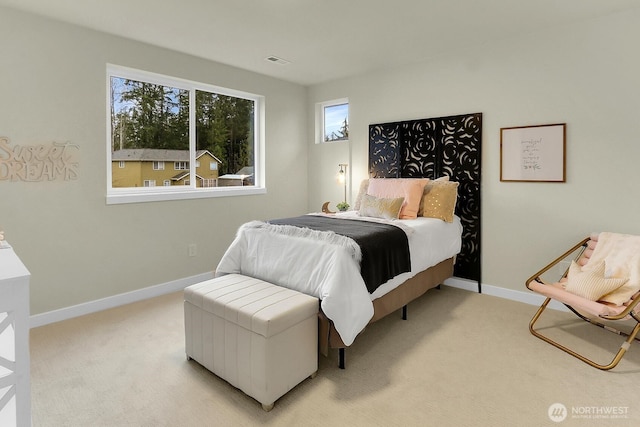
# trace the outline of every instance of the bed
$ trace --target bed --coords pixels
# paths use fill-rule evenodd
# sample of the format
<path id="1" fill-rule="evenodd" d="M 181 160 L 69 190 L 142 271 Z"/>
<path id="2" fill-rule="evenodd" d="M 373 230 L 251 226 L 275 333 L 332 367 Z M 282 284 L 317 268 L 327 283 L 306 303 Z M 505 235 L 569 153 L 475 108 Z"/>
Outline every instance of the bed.
<path id="1" fill-rule="evenodd" d="M 291 225 L 286 221 L 253 221 L 242 226 L 217 267 L 216 274 L 240 273 L 316 296 L 322 301 L 319 319 L 320 351 L 326 356 L 330 347 L 339 349 L 339 367 L 344 368 L 344 351 L 368 325 L 401 308 L 405 319 L 407 304 L 452 276 L 476 281 L 480 290 L 480 160 L 482 114 L 474 114 L 369 125 L 369 179 L 363 181 L 355 203 L 356 210 L 332 215 L 317 213 L 309 215 L 327 221 L 368 222 L 398 228 L 405 234 L 410 255 L 410 268 L 383 281 L 376 288 L 369 288 L 363 277 L 364 265 L 361 271 L 360 243 L 354 245 L 352 238 L 328 231 Z M 390 220 L 385 217 L 365 217 L 358 214 L 363 212 L 362 197 L 375 199 L 374 203 L 391 199 L 371 196 L 371 187 L 398 182 L 409 182 L 413 187 L 418 178 L 429 178 L 431 185 L 439 177 L 456 185 L 457 200 L 455 210 L 447 220 L 421 216 Z M 418 205 L 423 206 L 424 196 Z"/>

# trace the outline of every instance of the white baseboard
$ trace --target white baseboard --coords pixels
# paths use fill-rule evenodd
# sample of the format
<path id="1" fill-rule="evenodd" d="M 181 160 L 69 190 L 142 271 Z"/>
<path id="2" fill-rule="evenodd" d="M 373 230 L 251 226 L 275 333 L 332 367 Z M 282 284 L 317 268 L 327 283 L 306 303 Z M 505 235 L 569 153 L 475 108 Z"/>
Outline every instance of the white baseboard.
<path id="1" fill-rule="evenodd" d="M 30 321 L 30 328 L 41 326 L 123 305 L 163 295 L 181 290 L 188 286 L 214 277 L 213 272 L 209 272 L 121 294 L 31 316 Z M 541 305 L 545 298 L 532 292 L 513 290 L 490 285 L 482 284 L 482 294 L 489 295 L 537 306 Z M 474 292 L 478 292 L 478 285 L 476 281 L 452 277 L 442 284 Z M 567 307 L 553 300 L 548 307 L 552 309 L 568 311 Z"/>
<path id="2" fill-rule="evenodd" d="M 454 277 L 447 279 L 442 283 L 445 285 L 469 291 L 478 292 L 478 282 L 476 281 Z M 485 285 L 482 285 L 483 289 Z"/>
<path id="3" fill-rule="evenodd" d="M 494 296 L 506 299 L 520 302 L 536 306 L 540 306 L 546 298 L 539 294 L 527 290 L 519 291 L 490 285 L 482 284 L 481 287 L 482 294 Z M 478 289 L 477 282 L 470 280 L 453 277 L 444 281 L 444 285 L 471 291 L 477 292 Z M 549 304 L 547 308 L 564 311 L 570 311 L 561 303 L 553 300 Z"/>
<path id="4" fill-rule="evenodd" d="M 32 328 L 100 311 L 159 296 L 174 292 L 179 291 L 190 285 L 206 280 L 212 279 L 214 276 L 213 272 L 209 272 L 193 276 L 129 292 L 108 297 L 52 311 L 30 316 L 30 327 Z"/>

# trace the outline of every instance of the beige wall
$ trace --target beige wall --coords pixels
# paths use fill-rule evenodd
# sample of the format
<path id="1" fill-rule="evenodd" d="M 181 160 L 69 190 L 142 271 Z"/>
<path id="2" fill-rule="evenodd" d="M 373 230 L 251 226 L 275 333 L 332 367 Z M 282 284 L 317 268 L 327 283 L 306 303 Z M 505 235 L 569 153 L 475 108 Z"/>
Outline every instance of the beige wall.
<path id="1" fill-rule="evenodd" d="M 79 177 L 75 181 L 15 182 L 0 181 L 0 226 L 31 272 L 31 311 L 37 314 L 211 271 L 232 239 L 237 227 L 244 221 L 294 215 L 319 209 L 323 201 L 340 202 L 344 190 L 334 182 L 339 163 L 349 163 L 350 202 L 367 170 L 367 135 L 369 123 L 476 112 L 483 112 L 483 283 L 507 290 L 524 290 L 523 281 L 562 249 L 594 230 L 640 233 L 636 184 L 638 180 L 640 92 L 637 77 L 640 61 L 636 45 L 640 37 L 640 11 L 627 12 L 561 28 L 548 29 L 495 43 L 478 46 L 426 61 L 416 46 L 416 66 L 388 70 L 307 88 L 167 50 L 0 8 L 0 57 L 3 65 L 0 81 L 0 137 L 8 137 L 12 145 L 32 145 L 67 141 L 78 145 Z M 264 95 L 266 99 L 266 195 L 106 206 L 106 62 Z M 561 184 L 499 182 L 499 131 L 501 127 L 567 122 L 567 183 Z M 314 145 L 314 103 L 344 97 L 350 98 L 350 143 Z M 188 258 L 188 244 L 196 243 L 199 256 Z"/>
<path id="2" fill-rule="evenodd" d="M 483 283 L 509 290 L 524 291 L 524 281 L 539 268 L 590 232 L 604 230 L 626 233 L 640 233 L 640 199 L 637 184 L 640 178 L 640 85 L 637 78 L 640 65 L 637 43 L 640 38 L 640 9 L 559 28 L 551 28 L 494 43 L 477 46 L 470 40 L 468 50 L 456 52 L 415 65 L 318 85 L 309 89 L 309 122 L 313 123 L 313 107 L 316 102 L 348 97 L 350 102 L 350 144 L 314 145 L 312 128 L 308 130 L 309 162 L 309 210 L 317 209 L 324 200 L 338 201 L 342 196 L 332 177 L 341 161 L 348 159 L 353 173 L 351 201 L 355 197 L 359 181 L 367 175 L 367 130 L 370 123 L 483 112 L 482 210 L 482 261 Z M 500 127 L 567 122 L 567 183 L 505 183 L 499 181 Z M 416 46 L 416 57 L 419 62 L 420 49 Z"/>
<path id="3" fill-rule="evenodd" d="M 37 314 L 212 271 L 232 239 L 238 226 L 245 221 L 303 214 L 307 208 L 307 196 L 306 91 L 304 87 L 170 51 L 5 9 L 0 7 L 0 137 L 8 137 L 12 146 L 25 146 L 67 141 L 78 145 L 79 178 L 71 181 L 15 182 L 0 181 L 0 227 L 31 273 L 31 314 Z M 266 96 L 266 175 L 267 191 L 265 195 L 117 205 L 106 205 L 106 63 L 111 63 L 221 86 Z M 188 246 L 191 242 L 197 245 L 197 257 L 188 257 Z"/>

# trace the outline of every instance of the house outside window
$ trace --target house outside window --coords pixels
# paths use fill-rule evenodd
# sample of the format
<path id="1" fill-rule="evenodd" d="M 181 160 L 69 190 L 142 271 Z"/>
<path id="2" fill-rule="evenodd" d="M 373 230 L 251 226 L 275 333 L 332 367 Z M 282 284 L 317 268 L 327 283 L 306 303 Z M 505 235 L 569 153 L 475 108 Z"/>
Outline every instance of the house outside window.
<path id="1" fill-rule="evenodd" d="M 263 160 L 264 142 L 264 100 L 261 96 L 108 64 L 108 121 L 107 131 L 108 137 L 107 204 L 255 194 L 265 193 Z M 164 184 L 152 191 L 146 188 L 157 180 Z M 217 185 L 219 178 L 224 177 L 224 189 Z M 167 161 L 173 163 L 174 169 L 163 167 Z"/>

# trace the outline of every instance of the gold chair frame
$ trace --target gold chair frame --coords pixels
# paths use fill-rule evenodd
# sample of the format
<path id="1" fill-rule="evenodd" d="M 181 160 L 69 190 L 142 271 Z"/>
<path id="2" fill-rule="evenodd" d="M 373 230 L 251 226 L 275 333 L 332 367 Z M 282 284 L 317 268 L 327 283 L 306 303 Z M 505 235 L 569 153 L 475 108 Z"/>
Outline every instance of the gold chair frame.
<path id="1" fill-rule="evenodd" d="M 605 320 L 614 321 L 621 320 L 627 318 L 631 318 L 636 321 L 636 324 L 630 332 L 622 331 L 598 321 L 594 318 L 590 318 L 577 311 L 574 307 L 560 300 L 555 299 L 564 304 L 567 308 L 581 319 L 591 324 L 625 337 L 625 339 L 609 364 L 600 364 L 573 350 L 557 342 L 535 330 L 534 326 L 553 298 L 548 296 L 534 315 L 529 324 L 529 329 L 531 333 L 538 338 L 552 345 L 586 363 L 593 367 L 603 370 L 609 370 L 616 367 L 627 351 L 634 340 L 640 341 L 636 336 L 640 331 L 640 320 L 639 315 L 633 311 L 640 302 L 640 297 L 637 293 L 623 311 L 615 315 L 601 315 L 598 317 Z M 541 276 L 566 259 L 575 252 L 578 252 L 574 259 L 577 261 L 584 253 L 587 248 L 590 238 L 587 237 L 529 278 L 526 282 L 527 289 L 537 292 L 529 286 L 534 282 L 544 285 L 551 285 L 543 280 Z M 563 274 L 562 278 L 566 277 L 568 273 L 568 267 Z"/>

